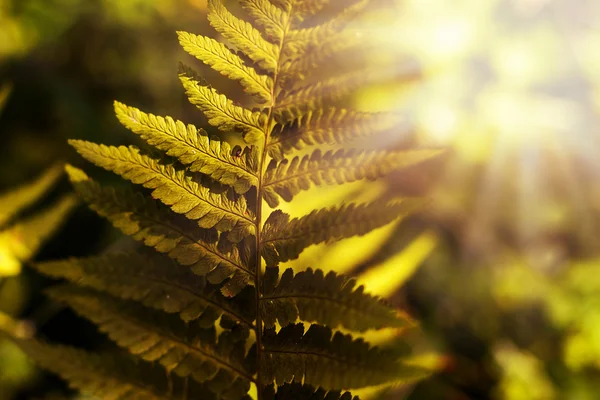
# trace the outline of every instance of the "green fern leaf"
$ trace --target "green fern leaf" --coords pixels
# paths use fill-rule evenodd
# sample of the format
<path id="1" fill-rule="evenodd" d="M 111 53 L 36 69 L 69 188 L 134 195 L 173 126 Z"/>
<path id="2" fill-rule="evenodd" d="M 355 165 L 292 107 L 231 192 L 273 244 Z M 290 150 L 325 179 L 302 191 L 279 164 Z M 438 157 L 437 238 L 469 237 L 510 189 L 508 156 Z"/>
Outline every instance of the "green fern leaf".
<path id="1" fill-rule="evenodd" d="M 243 60 L 235 54 L 225 45 L 210 38 L 181 31 L 177 32 L 180 43 L 186 52 L 190 54 L 230 79 L 239 81 L 244 88 L 244 91 L 254 96 L 261 103 L 267 103 L 272 101 L 273 83 L 273 79 L 265 75 L 260 75 L 252 68 L 245 65 Z"/>
<path id="2" fill-rule="evenodd" d="M 277 43 L 282 41 L 286 32 L 290 19 L 290 15 L 269 1 L 270 0 L 241 0 L 240 3 L 242 8 L 253 18 L 255 22 L 263 28 L 268 37 Z"/>
<path id="3" fill-rule="evenodd" d="M 196 221 L 201 228 L 214 228 L 220 231 L 233 231 L 229 236 L 232 241 L 239 241 L 243 236 L 255 234 L 254 217 L 247 208 L 244 197 L 234 202 L 229 200 L 226 195 L 211 193 L 209 189 L 200 185 L 182 171 L 178 171 L 173 166 L 160 164 L 155 160 L 143 154 L 133 147 L 117 147 L 101 145 L 77 140 L 68 141 L 84 158 L 100 167 L 113 172 L 132 182 L 153 190 L 152 196 L 171 208 L 176 213 L 185 215 L 188 219 Z"/>
<path id="4" fill-rule="evenodd" d="M 188 68 L 181 66 L 179 76 L 191 103 L 197 106 L 206 116 L 210 124 L 225 132 L 233 130 L 238 130 L 242 132 L 244 141 L 251 144 L 258 142 L 264 138 L 265 115 L 259 112 L 254 112 L 236 105 L 229 99 L 212 88 L 200 85 Z"/>
<path id="5" fill-rule="evenodd" d="M 398 359 L 400 355 L 392 349 L 371 347 L 361 339 L 353 340 L 351 336 L 337 332 L 333 333 L 331 329 L 320 325 L 312 325 L 305 333 L 303 324 L 285 326 L 277 333 L 272 329 L 266 329 L 263 338 L 264 350 L 262 354 L 261 363 L 264 383 L 269 384 L 274 379 L 278 385 L 289 382 L 298 382 L 333 390 L 341 388 L 353 389 L 384 384 L 405 383 L 420 379 L 429 374 L 426 370 L 401 363 Z"/>
<path id="6" fill-rule="evenodd" d="M 380 298 L 365 294 L 363 285 L 355 289 L 355 280 L 339 275 L 332 271 L 325 275 L 322 270 L 314 271 L 310 268 L 294 275 L 293 269 L 287 269 L 282 275 L 277 285 L 271 284 L 279 279 L 279 268 L 268 268 L 264 279 L 265 285 L 263 290 L 262 317 L 266 328 L 274 327 L 276 318 L 281 326 L 285 326 L 296 321 L 298 317 L 303 321 L 316 322 L 335 328 L 339 326 L 356 331 L 362 331 L 387 327 L 401 328 L 410 326 L 414 323 L 404 314 L 400 313 Z M 268 287 L 265 283 L 271 283 Z"/>
<path id="7" fill-rule="evenodd" d="M 262 395 L 264 400 L 359 400 L 358 396 L 352 396 L 350 392 L 330 391 L 329 392 L 321 388 L 316 388 L 310 385 L 304 385 L 300 383 L 292 383 L 282 385 L 275 390 L 275 385 L 269 385 L 264 388 Z"/>
<path id="8" fill-rule="evenodd" d="M 274 131 L 267 149 L 271 157 L 279 161 L 283 158 L 284 154 L 288 153 L 294 149 L 301 149 L 308 145 L 324 144 L 345 143 L 357 138 L 370 136 L 390 130 L 401 122 L 402 118 L 399 114 L 389 113 L 370 113 L 332 107 L 324 110 L 320 109 L 310 111 L 300 118 L 285 126 L 279 132 Z"/>
<path id="9" fill-rule="evenodd" d="M 207 234 L 201 235 L 193 230 L 183 228 L 174 223 L 170 216 L 140 194 L 124 190 L 118 191 L 112 188 L 103 188 L 86 176 L 83 171 L 68 166 L 67 171 L 76 190 L 85 201 L 89 204 L 90 208 L 109 220 L 113 225 L 134 239 L 139 241 L 176 260 L 182 265 L 189 266 L 194 273 L 202 276 L 206 275 L 209 282 L 215 284 L 219 284 L 234 273 L 245 278 L 229 281 L 235 283 L 227 286 L 231 296 L 235 295 L 249 283 L 253 283 L 253 272 L 243 264 L 236 247 L 228 255 L 220 251 L 217 246 L 207 239 Z"/>
<path id="10" fill-rule="evenodd" d="M 71 282 L 105 292 L 124 300 L 132 300 L 140 302 L 145 306 L 170 313 L 178 313 L 183 321 L 196 321 L 201 327 L 212 327 L 217 319 L 224 315 L 248 328 L 252 328 L 252 322 L 255 318 L 255 300 L 252 288 L 248 287 L 239 294 L 234 301 L 226 298 L 220 293 L 217 285 L 208 284 L 205 279 L 192 273 L 189 269 L 162 257 L 143 256 L 136 253 L 129 254 L 117 254 L 86 258 L 37 263 L 33 266 L 39 271 L 54 278 L 65 278 Z"/>
<path id="11" fill-rule="evenodd" d="M 14 340 L 18 346 L 29 356 L 43 367 L 59 375 L 64 379 L 69 382 L 70 386 L 84 393 L 100 399 L 131 400 L 179 400 L 183 398 L 189 393 L 193 393 L 204 400 L 219 400 L 220 398 L 203 385 L 199 385 L 194 382 L 186 383 L 167 377 L 164 371 L 147 363 L 134 362 L 128 357 L 107 354 L 97 355 L 66 346 L 45 344 L 34 340 Z"/>
<path id="12" fill-rule="evenodd" d="M 267 72 L 274 73 L 278 67 L 279 50 L 278 46 L 268 42 L 262 36 L 260 32 L 249 23 L 236 17 L 227 10 L 220 0 L 209 0 L 208 5 L 209 10 L 208 19 L 211 25 L 230 42 Z"/>
<path id="13" fill-rule="evenodd" d="M 6 193 L 0 195 L 0 226 L 4 225 L 11 220 L 14 216 L 40 199 L 49 189 L 55 185 L 62 173 L 62 167 L 58 166 L 53 166 L 32 182 L 15 189 L 13 189 Z"/>
<path id="14" fill-rule="evenodd" d="M 280 262 L 296 259 L 306 247 L 324 242 L 330 243 L 337 240 L 366 234 L 372 230 L 388 224 L 414 210 L 418 205 L 419 201 L 410 201 L 388 203 L 383 201 L 378 201 L 368 204 L 352 204 L 316 210 L 303 217 L 290 220 L 289 215 L 277 210 L 272 213 L 265 223 L 263 231 L 264 238 L 263 257 L 269 266 L 275 266 Z"/>
<path id="15" fill-rule="evenodd" d="M 215 329 L 204 329 L 186 325 L 183 321 L 166 314 L 147 309 L 137 304 L 116 300 L 111 297 L 73 286 L 58 286 L 47 291 L 53 299 L 68 305 L 77 313 L 97 324 L 100 330 L 108 334 L 111 339 L 145 361 L 160 363 L 168 370 L 182 377 L 189 376 L 199 382 L 207 381 L 207 386 L 213 389 L 222 388 L 237 394 L 232 398 L 240 398 L 249 391 L 252 374 L 243 368 L 244 341 L 217 343 Z M 219 396 L 224 393 L 216 392 Z"/>
<path id="16" fill-rule="evenodd" d="M 233 154 L 230 145 L 226 142 L 208 138 L 206 133 L 192 125 L 186 125 L 169 117 L 165 118 L 142 112 L 136 108 L 127 106 L 116 101 L 114 105 L 117 117 L 123 125 L 138 135 L 151 145 L 161 150 L 166 151 L 167 155 L 176 157 L 184 164 L 189 165 L 190 171 L 203 173 L 220 183 L 233 186 L 236 192 L 241 194 L 247 192 L 251 186 L 256 186 L 258 181 L 257 174 L 257 149 L 253 148 L 240 155 Z"/>
<path id="17" fill-rule="evenodd" d="M 288 202 L 301 191 L 310 189 L 312 183 L 318 186 L 325 184 L 341 184 L 364 179 L 375 179 L 397 170 L 410 167 L 439 155 L 441 151 L 437 149 L 426 149 L 395 151 L 383 151 L 343 150 L 329 151 L 324 154 L 319 150 L 314 151 L 311 155 L 307 155 L 302 158 L 294 157 L 290 162 L 287 158 L 280 162 L 272 161 L 268 167 L 265 175 L 264 192 L 264 197 L 270 207 L 276 207 L 279 203 L 279 197 Z"/>

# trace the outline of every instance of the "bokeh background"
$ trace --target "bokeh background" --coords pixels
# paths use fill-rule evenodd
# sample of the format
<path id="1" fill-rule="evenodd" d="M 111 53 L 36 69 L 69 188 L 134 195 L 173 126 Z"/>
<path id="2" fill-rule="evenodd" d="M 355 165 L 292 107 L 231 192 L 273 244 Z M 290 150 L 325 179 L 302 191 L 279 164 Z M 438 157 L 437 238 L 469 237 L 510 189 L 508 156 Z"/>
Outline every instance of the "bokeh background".
<path id="1" fill-rule="evenodd" d="M 403 392 L 388 393 L 388 398 L 429 399 L 600 399 L 600 251 L 599 247 L 600 185 L 600 2 L 591 0 L 388 0 L 385 10 L 374 9 L 357 21 L 376 50 L 368 56 L 385 58 L 398 68 L 371 88 L 359 92 L 353 100 L 357 108 L 403 112 L 407 126 L 388 141 L 449 148 L 444 158 L 388 179 L 385 190 L 408 195 L 425 195 L 432 204 L 422 213 L 369 235 L 367 239 L 343 241 L 328 251 L 314 247 L 301 262 L 355 274 L 375 292 L 386 295 L 420 321 L 423 353 L 438 372 L 431 378 Z M 206 20 L 206 0 L 0 0 L 0 190 L 4 192 L 31 179 L 59 161 L 84 165 L 65 141 L 72 137 L 115 145 L 135 143 L 135 138 L 113 117 L 112 102 L 116 99 L 149 112 L 204 126 L 202 116 L 187 102 L 176 73 L 179 59 L 199 67 L 206 79 L 235 100 L 239 94 L 236 86 L 190 59 L 177 45 L 176 29 L 214 36 Z M 46 337 L 84 346 L 95 340 L 95 329 L 45 301 L 40 290 L 49 283 L 25 267 L 18 276 L 0 269 L 0 311 L 33 319 Z M 121 235 L 85 208 L 78 208 L 37 256 L 41 259 L 91 255 L 105 250 Z M 0 341 L 0 399 L 29 398 L 64 389 L 59 380 L 38 371 L 11 345 Z M 324 202 L 337 202 L 360 188 L 351 185 L 340 190 L 302 196 L 302 208 L 309 209 Z M 421 78 L 408 83 L 398 78 L 408 58 L 421 69 Z M 69 190 L 67 182 L 61 182 L 47 201 Z M 384 260 L 384 252 L 398 253 Z"/>

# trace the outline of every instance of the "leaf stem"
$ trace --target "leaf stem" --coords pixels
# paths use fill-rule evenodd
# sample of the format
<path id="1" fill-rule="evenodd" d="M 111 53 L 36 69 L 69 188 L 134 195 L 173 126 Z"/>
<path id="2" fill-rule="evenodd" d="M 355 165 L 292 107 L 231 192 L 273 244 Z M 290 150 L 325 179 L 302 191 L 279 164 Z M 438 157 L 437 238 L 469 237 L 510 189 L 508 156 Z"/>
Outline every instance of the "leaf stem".
<path id="1" fill-rule="evenodd" d="M 279 53 L 277 61 L 277 66 L 274 72 L 273 79 L 273 84 L 271 92 L 271 103 L 268 108 L 268 112 L 264 127 L 264 139 L 263 146 L 261 150 L 261 160 L 259 166 L 259 171 L 256 202 L 256 272 L 255 276 L 256 284 L 256 331 L 257 383 L 257 400 L 262 400 L 261 358 L 264 348 L 262 344 L 262 333 L 263 329 L 261 317 L 261 302 L 263 298 L 261 291 L 260 281 L 262 270 L 262 260 L 261 256 L 263 243 L 261 238 L 262 220 L 262 211 L 264 180 L 269 141 L 273 123 L 273 110 L 275 109 L 277 98 L 279 94 L 278 87 L 283 50 L 286 36 L 290 28 L 293 3 L 292 1 L 288 10 L 288 18 L 279 43 Z"/>

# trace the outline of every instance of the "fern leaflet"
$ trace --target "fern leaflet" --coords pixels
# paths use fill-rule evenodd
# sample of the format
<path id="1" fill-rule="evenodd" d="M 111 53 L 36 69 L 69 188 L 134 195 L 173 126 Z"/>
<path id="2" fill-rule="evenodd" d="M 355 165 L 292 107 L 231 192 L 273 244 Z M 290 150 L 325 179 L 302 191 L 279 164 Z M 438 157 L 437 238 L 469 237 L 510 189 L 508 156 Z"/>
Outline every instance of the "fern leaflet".
<path id="1" fill-rule="evenodd" d="M 209 139 L 206 133 L 192 125 L 186 125 L 169 117 L 164 118 L 144 113 L 137 109 L 115 101 L 115 110 L 120 122 L 126 127 L 156 148 L 165 151 L 167 155 L 177 157 L 180 162 L 189 166 L 190 171 L 206 174 L 216 181 L 223 184 L 233 186 L 236 192 L 242 194 L 248 191 L 251 186 L 257 186 L 257 152 L 255 147 L 243 153 L 235 154 L 229 144 L 215 139 Z"/>

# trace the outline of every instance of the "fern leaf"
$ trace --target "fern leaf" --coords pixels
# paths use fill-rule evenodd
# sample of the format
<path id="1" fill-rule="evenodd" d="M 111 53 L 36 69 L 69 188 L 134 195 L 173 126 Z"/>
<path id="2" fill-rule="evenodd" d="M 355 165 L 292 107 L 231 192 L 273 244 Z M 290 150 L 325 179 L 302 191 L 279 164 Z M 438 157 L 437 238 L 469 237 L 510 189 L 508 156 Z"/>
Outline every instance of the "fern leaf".
<path id="1" fill-rule="evenodd" d="M 265 400 L 359 400 L 358 396 L 352 396 L 350 392 L 330 391 L 329 392 L 321 388 L 316 388 L 310 385 L 298 383 L 291 383 L 279 386 L 275 392 L 275 385 L 269 385 L 263 389 L 262 398 Z"/>
<path id="2" fill-rule="evenodd" d="M 421 69 L 413 63 L 407 63 L 403 68 L 384 72 L 368 67 L 347 72 L 342 72 L 337 75 L 327 78 L 309 81 L 301 81 L 302 85 L 289 88 L 281 92 L 273 111 L 273 115 L 279 123 L 284 124 L 301 117 L 309 111 L 325 107 L 332 101 L 342 99 L 367 84 L 379 84 L 392 81 L 397 82 L 410 82 L 421 78 Z"/>
<path id="3" fill-rule="evenodd" d="M 305 17 L 316 14 L 319 11 L 326 5 L 331 1 L 329 0 L 270 0 L 275 4 L 276 4 L 283 9 L 289 12 L 293 10 L 293 16 L 297 21 L 302 22 Z"/>
<path id="4" fill-rule="evenodd" d="M 267 328 L 274 326 L 276 318 L 281 326 L 285 326 L 296 321 L 297 317 L 304 321 L 315 322 L 335 328 L 339 326 L 354 331 L 364 331 L 370 329 L 379 329 L 385 327 L 393 327 L 398 328 L 412 326 L 412 321 L 405 315 L 400 313 L 380 298 L 365 294 L 363 285 L 355 289 L 356 281 L 332 272 L 325 275 L 322 270 L 314 271 L 310 268 L 294 275 L 293 269 L 287 269 L 282 275 L 277 285 L 265 286 L 263 291 L 262 312 L 263 320 Z M 277 282 L 279 275 L 279 268 L 267 268 L 265 282 Z"/>
<path id="5" fill-rule="evenodd" d="M 161 150 L 166 151 L 167 155 L 177 157 L 180 162 L 189 166 L 191 172 L 200 172 L 223 184 L 233 186 L 236 192 L 241 194 L 247 192 L 251 186 L 256 186 L 258 181 L 257 174 L 256 156 L 257 149 L 253 148 L 243 154 L 233 154 L 230 145 L 226 142 L 208 138 L 206 133 L 192 125 L 186 125 L 169 117 L 165 118 L 142 112 L 136 108 L 127 106 L 116 101 L 114 105 L 116 114 L 120 122 L 127 128 L 137 134 L 149 144 Z"/>
<path id="6" fill-rule="evenodd" d="M 278 66 L 279 50 L 278 46 L 268 42 L 262 37 L 260 32 L 249 23 L 236 17 L 227 10 L 220 0 L 209 0 L 208 5 L 209 10 L 208 17 L 210 24 L 232 44 L 245 54 L 264 70 L 271 73 L 275 72 Z"/>
<path id="7" fill-rule="evenodd" d="M 34 264 L 36 270 L 55 278 L 65 278 L 74 283 L 105 292 L 122 299 L 137 301 L 146 306 L 169 313 L 178 313 L 183 321 L 197 321 L 203 327 L 211 327 L 217 319 L 224 315 L 250 328 L 255 317 L 255 299 L 250 286 L 239 294 L 234 301 L 226 298 L 219 292 L 218 286 L 209 284 L 203 278 L 191 273 L 189 269 L 162 257 L 149 257 L 134 253 L 129 254 L 115 254 L 95 257 L 54 261 Z"/>
<path id="8" fill-rule="evenodd" d="M 54 166 L 46 171 L 32 182 L 0 195 L 0 227 L 11 220 L 14 216 L 40 199 L 59 179 L 62 173 L 62 168 L 58 166 Z"/>
<path id="9" fill-rule="evenodd" d="M 220 251 L 217 246 L 189 229 L 182 228 L 173 222 L 169 215 L 161 211 L 156 204 L 148 201 L 143 195 L 124 190 L 117 191 L 111 188 L 103 188 L 86 176 L 84 172 L 72 167 L 67 167 L 69 176 L 77 192 L 89 204 L 90 208 L 109 220 L 116 227 L 134 239 L 143 242 L 146 246 L 154 248 L 160 253 L 164 253 L 176 260 L 183 266 L 189 266 L 194 273 L 202 276 L 206 275 L 209 282 L 215 284 L 219 284 L 232 274 L 236 273 L 244 275 L 244 280 L 236 280 L 236 285 L 231 285 L 230 290 L 233 295 L 237 294 L 246 285 L 253 282 L 253 272 L 243 264 L 235 247 L 227 254 Z"/>
<path id="10" fill-rule="evenodd" d="M 287 91 L 282 91 L 278 98 L 277 104 L 274 108 L 274 115 L 279 123 L 285 123 L 302 116 L 311 110 L 322 108 L 326 102 L 333 100 L 340 99 L 362 86 L 368 81 L 375 79 L 373 71 L 355 71 L 338 75 L 320 80 L 316 82 L 308 82 L 304 85 Z"/>
<path id="11" fill-rule="evenodd" d="M 281 66 L 281 76 L 283 81 L 300 81 L 310 76 L 311 72 L 334 62 L 341 60 L 347 55 L 351 56 L 359 52 L 364 53 L 373 49 L 373 45 L 366 37 L 355 32 L 350 32 L 344 31 L 336 35 L 335 39 L 329 38 L 321 42 L 308 44 L 300 48 L 294 53 L 290 55 Z"/>
<path id="12" fill-rule="evenodd" d="M 296 157 L 291 160 L 285 159 L 280 162 L 272 161 L 268 167 L 265 176 L 264 197 L 270 207 L 276 207 L 279 203 L 279 197 L 288 202 L 301 191 L 310 189 L 312 183 L 316 185 L 329 184 L 341 184 L 364 179 L 376 179 L 396 170 L 410 167 L 439 155 L 442 151 L 435 149 L 424 149 L 397 151 L 383 151 L 343 150 L 329 151 L 324 154 L 319 150 L 314 151 L 311 155 L 307 155 L 302 158 Z"/>
<path id="13" fill-rule="evenodd" d="M 118 345 L 127 349 L 133 354 L 149 362 L 159 362 L 169 371 L 183 377 L 189 376 L 199 382 L 207 382 L 208 388 L 225 387 L 242 397 L 249 390 L 252 375 L 243 368 L 244 342 L 224 343 L 219 347 L 214 329 L 199 329 L 193 326 L 188 326 L 178 318 L 148 309 L 136 304 L 116 300 L 111 297 L 73 286 L 58 286 L 47 291 L 53 299 L 66 304 L 83 317 L 90 319 Z M 237 359 L 240 353 L 243 359 Z M 218 381 L 226 382 L 225 386 Z"/>
<path id="14" fill-rule="evenodd" d="M 187 393 L 194 393 L 204 400 L 219 400 L 220 398 L 203 385 L 197 384 L 193 381 L 187 384 L 178 379 L 169 379 L 166 374 L 157 367 L 146 363 L 135 362 L 128 357 L 108 354 L 98 355 L 63 345 L 52 345 L 33 340 L 14 340 L 24 352 L 44 368 L 59 375 L 68 382 L 70 386 L 84 393 L 100 399 L 131 400 L 179 400 L 186 397 Z"/>
<path id="15" fill-rule="evenodd" d="M 186 52 L 190 54 L 230 79 L 238 81 L 243 85 L 244 91 L 251 95 L 255 96 L 258 102 L 265 103 L 272 101 L 273 81 L 269 76 L 264 75 L 260 75 L 252 68 L 245 65 L 243 60 L 235 54 L 225 45 L 210 38 L 180 31 L 177 32 L 180 43 Z"/>
<path id="16" fill-rule="evenodd" d="M 173 166 L 160 164 L 155 160 L 141 153 L 136 148 L 123 146 L 117 147 L 101 145 L 77 140 L 68 141 L 84 158 L 100 167 L 113 172 L 132 182 L 153 190 L 152 196 L 171 208 L 176 213 L 185 215 L 188 219 L 196 221 L 201 228 L 214 228 L 220 231 L 232 231 L 229 236 L 232 241 L 238 241 L 244 236 L 254 234 L 255 227 L 253 221 L 254 217 L 246 206 L 245 200 L 241 198 L 235 202 L 229 200 L 225 194 L 219 194 L 211 193 L 209 189 L 200 185 L 182 171 L 178 171 Z"/>
<path id="17" fill-rule="evenodd" d="M 269 38 L 277 42 L 281 42 L 283 38 L 290 19 L 290 15 L 269 1 L 270 0 L 241 0 L 240 3 L 242 8 L 253 18 L 256 23 L 262 27 Z"/>
<path id="18" fill-rule="evenodd" d="M 241 131 L 245 141 L 250 144 L 255 143 L 263 139 L 264 135 L 265 116 L 259 112 L 254 112 L 236 105 L 224 95 L 218 93 L 215 89 L 205 86 L 200 85 L 187 68 L 182 66 L 180 70 L 179 76 L 191 103 L 197 106 L 206 116 L 210 124 L 225 132 L 236 130 Z"/>
<path id="19" fill-rule="evenodd" d="M 371 113 L 331 107 L 327 109 L 318 109 L 314 111 L 310 111 L 292 123 L 283 127 L 281 131 L 273 133 L 267 149 L 271 157 L 277 160 L 281 160 L 285 154 L 294 149 L 302 149 L 307 145 L 345 143 L 357 138 L 370 136 L 387 131 L 398 125 L 402 119 L 400 115 L 393 113 Z"/>
<path id="20" fill-rule="evenodd" d="M 368 204 L 352 204 L 316 210 L 303 217 L 290 220 L 289 215 L 277 210 L 272 213 L 265 223 L 263 234 L 264 239 L 263 256 L 269 266 L 274 266 L 281 262 L 296 259 L 306 247 L 324 242 L 331 242 L 354 236 L 364 235 L 372 230 L 385 225 L 414 210 L 419 203 L 410 201 L 387 203 L 383 201 L 378 201 Z"/>
<path id="21" fill-rule="evenodd" d="M 286 45 L 285 54 L 293 54 L 298 52 L 300 48 L 304 46 L 322 42 L 328 40 L 344 40 L 343 36 L 339 38 L 334 37 L 350 22 L 350 20 L 363 11 L 365 7 L 371 0 L 361 0 L 346 7 L 339 15 L 320 25 L 307 28 L 295 29 L 289 31 L 286 37 Z"/>
<path id="22" fill-rule="evenodd" d="M 371 347 L 361 339 L 353 340 L 351 336 L 338 332 L 334 334 L 330 328 L 313 324 L 305 333 L 303 324 L 285 326 L 277 333 L 272 329 L 266 329 L 263 338 L 264 350 L 261 360 L 262 371 L 265 383 L 269 384 L 274 379 L 278 385 L 285 383 L 296 382 L 319 386 L 326 390 L 344 388 L 353 389 L 384 384 L 408 383 L 428 375 L 427 371 L 401 363 L 398 359 L 400 354 L 390 349 Z"/>

